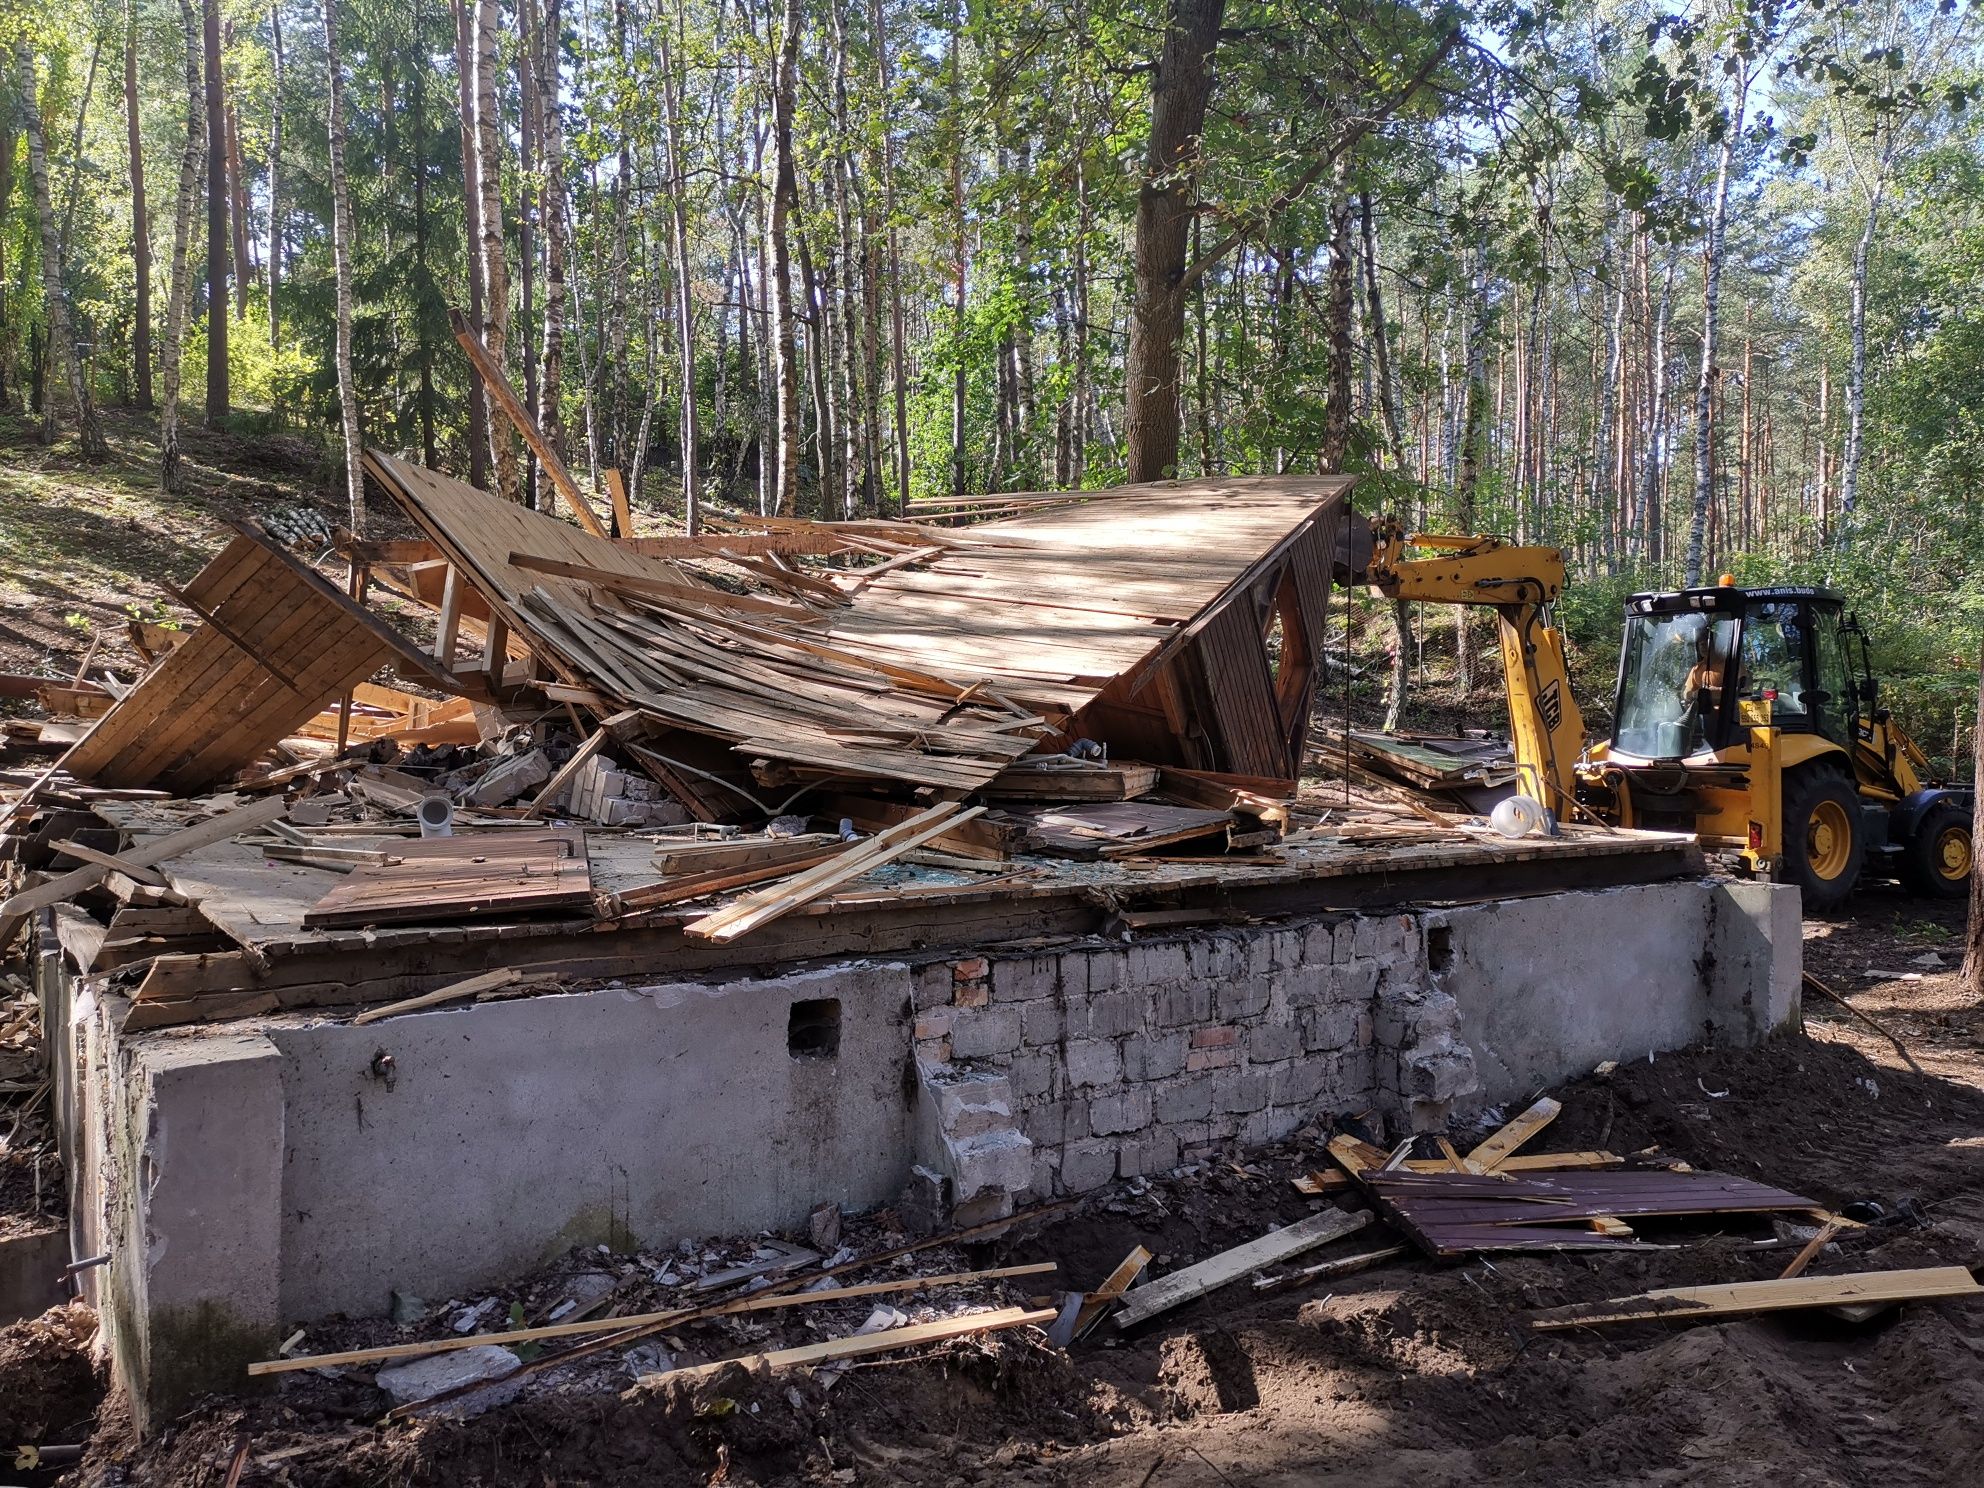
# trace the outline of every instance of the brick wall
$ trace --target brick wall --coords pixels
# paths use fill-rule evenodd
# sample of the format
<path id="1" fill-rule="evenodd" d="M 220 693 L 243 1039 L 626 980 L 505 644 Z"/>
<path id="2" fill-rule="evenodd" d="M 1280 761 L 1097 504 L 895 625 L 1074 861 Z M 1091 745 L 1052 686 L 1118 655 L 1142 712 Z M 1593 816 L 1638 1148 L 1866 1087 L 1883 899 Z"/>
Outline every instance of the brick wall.
<path id="1" fill-rule="evenodd" d="M 1233 1143 L 1252 1145 L 1279 1139 L 1317 1115 L 1405 1109 L 1450 1101 L 1470 1085 L 1472 1073 L 1451 998 L 1430 988 L 1420 924 L 1410 915 L 1372 915 L 1203 932 L 1140 943 L 1009 957 L 982 955 L 925 964 L 914 974 L 916 1059 L 933 1089 L 973 1074 L 1000 1076 L 991 1100 L 1032 1146 L 1030 1192 L 1039 1196 L 1088 1190 L 1114 1179 L 1164 1171 Z"/>

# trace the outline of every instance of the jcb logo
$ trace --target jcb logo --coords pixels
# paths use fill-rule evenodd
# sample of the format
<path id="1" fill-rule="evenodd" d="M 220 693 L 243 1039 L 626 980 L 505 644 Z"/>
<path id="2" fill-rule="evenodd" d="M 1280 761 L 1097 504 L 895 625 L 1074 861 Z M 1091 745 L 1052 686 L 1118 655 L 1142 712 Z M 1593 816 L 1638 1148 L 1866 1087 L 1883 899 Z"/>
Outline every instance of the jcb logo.
<path id="1" fill-rule="evenodd" d="M 1559 727 L 1562 716 L 1562 703 L 1561 684 L 1553 679 L 1543 690 L 1539 696 L 1538 703 L 1539 711 L 1547 730 L 1554 732 Z"/>

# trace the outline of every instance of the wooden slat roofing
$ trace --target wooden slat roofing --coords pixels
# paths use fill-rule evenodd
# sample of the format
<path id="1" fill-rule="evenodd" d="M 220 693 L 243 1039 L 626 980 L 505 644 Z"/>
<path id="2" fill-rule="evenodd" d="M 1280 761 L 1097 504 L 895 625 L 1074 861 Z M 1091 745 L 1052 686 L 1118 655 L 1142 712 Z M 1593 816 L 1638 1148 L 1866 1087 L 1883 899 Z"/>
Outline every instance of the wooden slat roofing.
<path id="1" fill-rule="evenodd" d="M 1129 672 L 1271 557 L 1354 484 L 1351 477 L 1284 475 L 1159 482 L 1115 488 L 1081 500 L 946 532 L 973 540 L 914 570 L 897 570 L 870 583 L 829 624 L 835 639 L 954 678 L 1011 680 L 1014 693 L 1084 707 L 1110 679 Z"/>

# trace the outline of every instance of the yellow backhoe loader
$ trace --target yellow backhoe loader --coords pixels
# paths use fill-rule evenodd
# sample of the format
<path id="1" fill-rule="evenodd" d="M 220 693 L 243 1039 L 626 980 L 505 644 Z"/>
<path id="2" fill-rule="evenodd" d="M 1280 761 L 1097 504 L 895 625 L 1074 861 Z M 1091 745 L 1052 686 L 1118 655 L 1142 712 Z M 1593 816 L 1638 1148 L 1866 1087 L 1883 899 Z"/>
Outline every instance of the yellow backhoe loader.
<path id="1" fill-rule="evenodd" d="M 1491 607 L 1497 614 L 1519 789 L 1557 819 L 1594 819 L 1621 826 L 1695 832 L 1709 848 L 1732 851 L 1742 871 L 1800 885 L 1807 910 L 1825 912 L 1844 904 L 1864 872 L 1894 876 L 1918 895 L 1964 896 L 1973 864 L 1973 791 L 1934 780 L 1926 757 L 1879 702 L 1865 634 L 1838 593 L 1810 587 L 1741 588 L 1725 576 L 1717 586 L 1633 595 L 1627 601 L 1611 738 L 1587 742 L 1551 609 L 1564 585 L 1564 558 L 1557 548 L 1514 545 L 1496 537 L 1408 534 L 1398 522 L 1382 518 L 1349 540 L 1352 570 L 1385 598 Z"/>

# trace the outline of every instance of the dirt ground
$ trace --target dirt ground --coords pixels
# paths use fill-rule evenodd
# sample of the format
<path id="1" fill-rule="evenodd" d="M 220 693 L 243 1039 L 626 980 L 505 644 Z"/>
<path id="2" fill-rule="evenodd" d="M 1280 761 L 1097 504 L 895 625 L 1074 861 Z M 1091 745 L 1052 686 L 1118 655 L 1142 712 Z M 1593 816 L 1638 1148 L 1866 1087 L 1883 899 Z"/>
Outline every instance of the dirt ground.
<path id="1" fill-rule="evenodd" d="M 1761 1223 L 1641 1225 L 1658 1250 L 1478 1259 L 1451 1267 L 1404 1259 L 1326 1284 L 1259 1296 L 1235 1285 L 1125 1337 L 1108 1325 L 1064 1355 L 1028 1331 L 857 1365 L 831 1384 L 806 1372 L 753 1375 L 734 1367 L 694 1383 L 637 1384 L 613 1357 L 542 1373 L 538 1388 L 473 1420 L 374 1425 L 388 1403 L 359 1369 L 338 1380 L 296 1373 L 274 1391 L 207 1402 L 139 1448 L 90 1367 L 87 1313 L 67 1311 L 0 1332 L 0 1441 L 88 1442 L 88 1456 L 62 1484 L 220 1485 L 241 1441 L 249 1442 L 243 1485 L 904 1484 L 1082 1485 L 1086 1488 L 1196 1488 L 1340 1482 L 1421 1487 L 1550 1481 L 1638 1484 L 1951 1484 L 1984 1481 L 1984 1304 L 1916 1304 L 1860 1327 L 1813 1314 L 1696 1325 L 1658 1323 L 1533 1336 L 1521 1326 L 1528 1310 L 1668 1285 L 1773 1277 L 1793 1253 Z M 1808 968 L 1904 1038 L 1919 1074 L 1879 1035 L 1823 1001 L 1809 1000 L 1806 1030 L 1745 1053 L 1695 1050 L 1628 1064 L 1557 1091 L 1565 1110 L 1536 1148 L 1643 1150 L 1795 1189 L 1830 1207 L 1869 1202 L 1883 1218 L 1821 1254 L 1811 1273 L 1984 1262 L 1984 1013 L 1953 975 L 1961 912 L 1871 889 L 1848 920 L 1807 925 Z M 1313 1210 L 1288 1179 L 1320 1162 L 1320 1131 L 1271 1151 L 1148 1184 L 1118 1186 L 998 1243 L 923 1256 L 919 1269 L 1058 1259 L 1054 1288 L 1095 1285 L 1134 1244 L 1148 1244 L 1168 1271 Z M 677 1363 L 790 1341 L 733 1322 L 663 1340 Z M 633 1258 L 578 1258 L 503 1295 L 534 1317 L 577 1265 L 641 1272 Z M 377 1321 L 312 1333 L 309 1351 L 406 1336 Z M 1374 1248 L 1383 1232 L 1365 1231 L 1317 1254 L 1319 1259 Z M 1921 981 L 1866 977 L 1869 969 L 1920 974 Z M 864 1250 L 873 1235 L 856 1226 L 844 1242 Z M 1946 969 L 1912 964 L 1934 951 Z"/>

